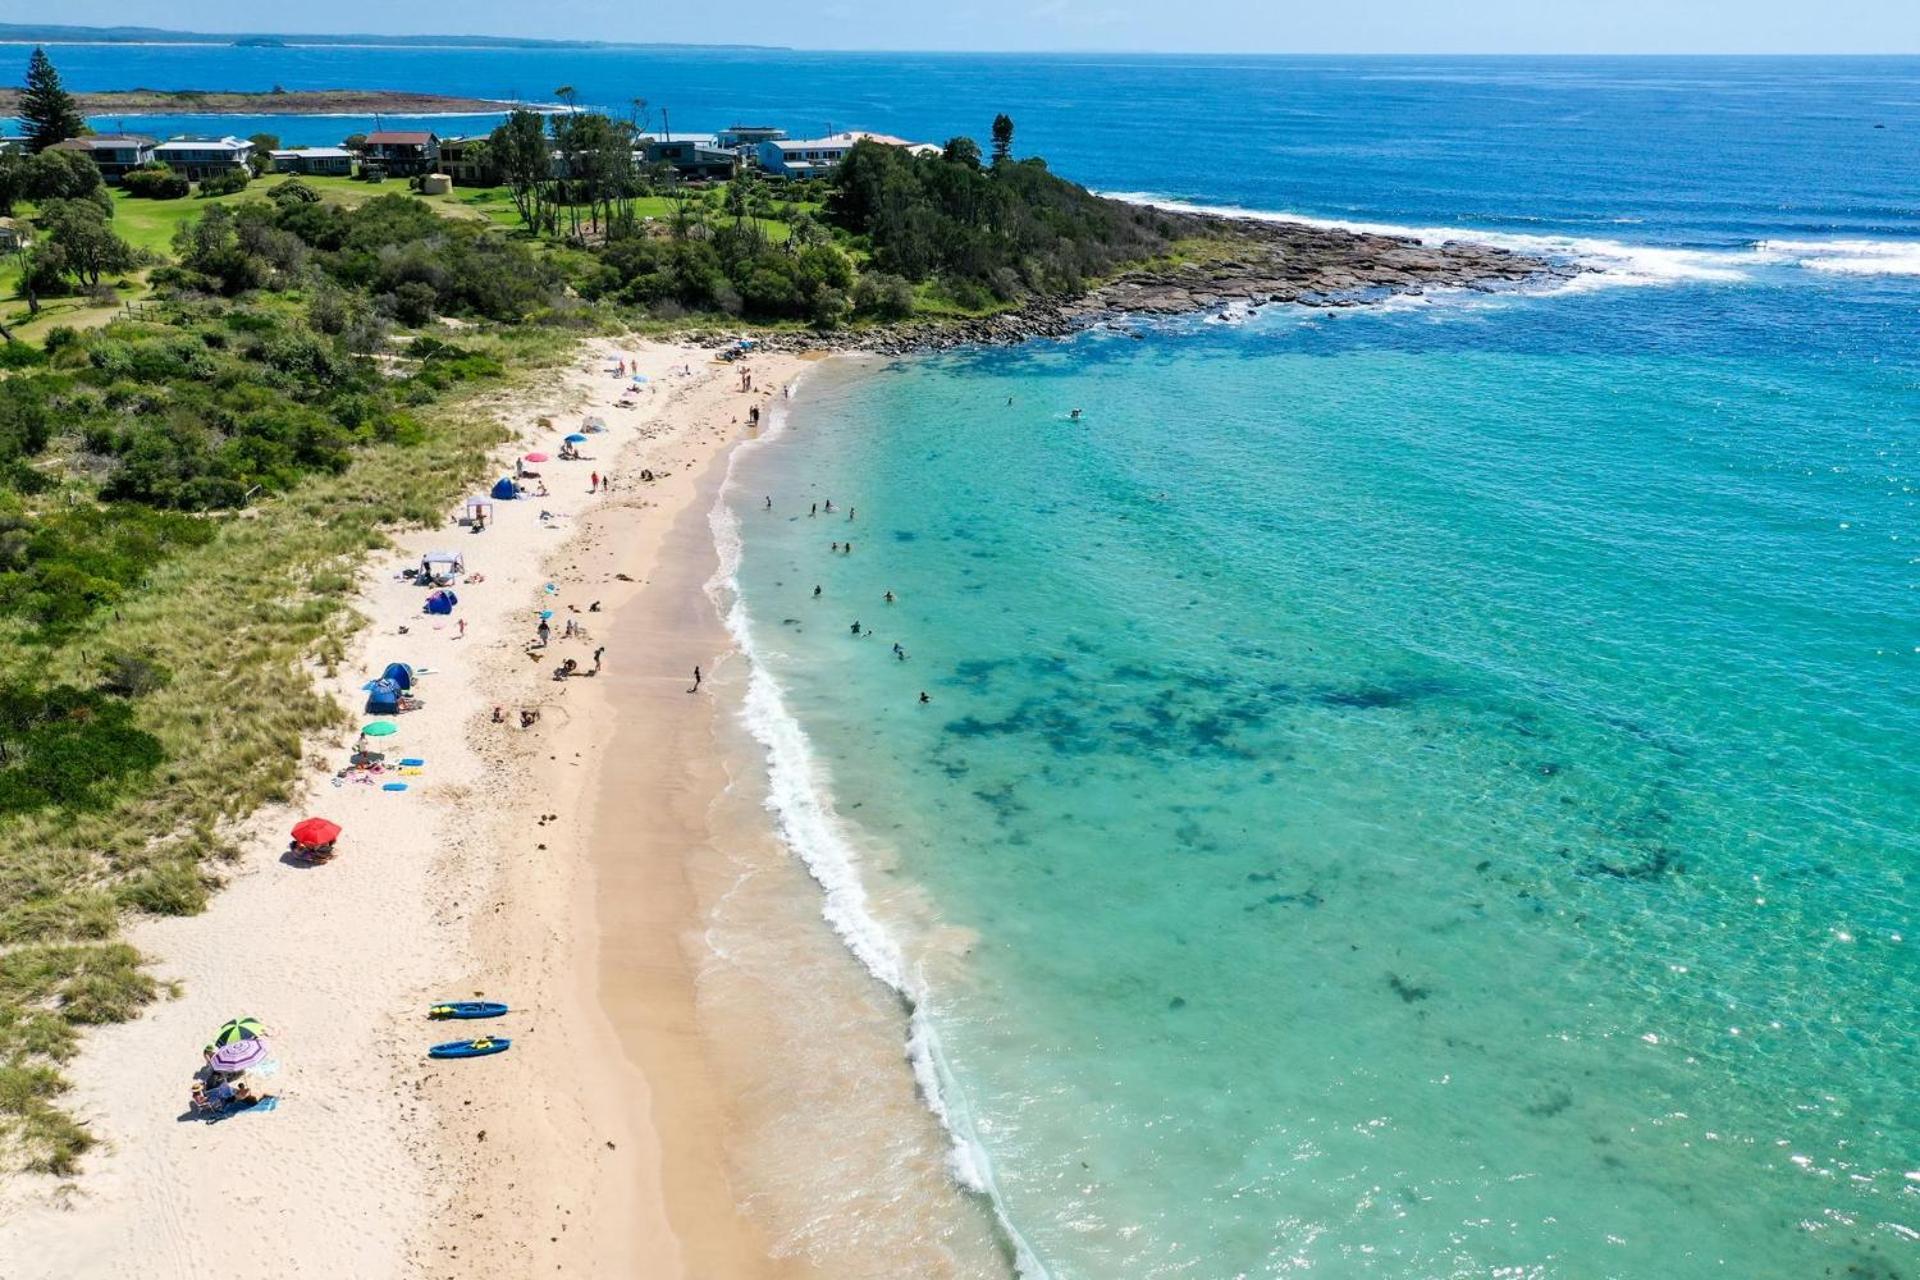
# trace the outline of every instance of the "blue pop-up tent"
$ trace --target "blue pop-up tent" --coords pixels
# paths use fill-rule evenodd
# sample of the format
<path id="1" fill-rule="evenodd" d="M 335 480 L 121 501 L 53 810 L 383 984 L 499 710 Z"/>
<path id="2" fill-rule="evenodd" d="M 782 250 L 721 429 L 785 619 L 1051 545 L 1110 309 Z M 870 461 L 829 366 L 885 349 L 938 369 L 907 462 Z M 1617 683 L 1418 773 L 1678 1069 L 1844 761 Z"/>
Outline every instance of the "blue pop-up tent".
<path id="1" fill-rule="evenodd" d="M 512 500 L 518 498 L 520 493 L 519 487 L 511 477 L 503 477 L 492 486 L 491 495 L 495 500 Z"/>
<path id="2" fill-rule="evenodd" d="M 382 674 L 381 679 L 394 684 L 403 691 L 412 689 L 415 680 L 414 669 L 409 665 L 401 662 L 389 663 Z"/>
<path id="3" fill-rule="evenodd" d="M 400 687 L 392 680 L 382 679 L 372 683 L 366 705 L 366 711 L 370 713 L 390 713 L 398 711 L 401 693 Z"/>
<path id="4" fill-rule="evenodd" d="M 429 594 L 425 599 L 424 612 L 436 615 L 450 615 L 457 602 L 457 596 L 451 590 L 439 589 Z"/>

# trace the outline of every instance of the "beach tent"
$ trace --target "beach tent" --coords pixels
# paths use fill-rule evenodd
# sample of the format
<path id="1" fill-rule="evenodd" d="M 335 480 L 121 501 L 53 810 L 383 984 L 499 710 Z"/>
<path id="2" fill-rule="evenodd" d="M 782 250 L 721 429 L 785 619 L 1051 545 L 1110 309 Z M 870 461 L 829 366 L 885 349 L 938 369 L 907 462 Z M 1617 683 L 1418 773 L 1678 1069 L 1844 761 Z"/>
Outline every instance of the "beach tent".
<path id="1" fill-rule="evenodd" d="M 434 591 L 427 596 L 424 605 L 424 612 L 435 615 L 450 615 L 457 602 L 457 596 L 452 591 L 442 588 Z"/>
<path id="2" fill-rule="evenodd" d="M 401 690 L 411 690 L 415 681 L 415 674 L 411 665 L 400 662 L 389 663 L 384 670 L 381 678 L 394 684 Z"/>
<path id="3" fill-rule="evenodd" d="M 451 550 L 432 550 L 423 555 L 421 562 L 421 573 L 430 579 L 440 577 L 465 573 L 464 555 L 460 552 Z"/>
<path id="4" fill-rule="evenodd" d="M 487 496 L 477 496 L 466 499 L 463 516 L 464 521 L 469 524 L 483 523 L 492 516 L 492 499 Z"/>
<path id="5" fill-rule="evenodd" d="M 510 500 L 518 498 L 520 494 L 519 487 L 511 477 L 503 477 L 494 484 L 490 492 L 492 497 L 497 500 Z"/>
<path id="6" fill-rule="evenodd" d="M 401 693 L 400 686 L 390 679 L 381 679 L 372 683 L 365 708 L 368 713 L 390 713 L 398 710 Z"/>

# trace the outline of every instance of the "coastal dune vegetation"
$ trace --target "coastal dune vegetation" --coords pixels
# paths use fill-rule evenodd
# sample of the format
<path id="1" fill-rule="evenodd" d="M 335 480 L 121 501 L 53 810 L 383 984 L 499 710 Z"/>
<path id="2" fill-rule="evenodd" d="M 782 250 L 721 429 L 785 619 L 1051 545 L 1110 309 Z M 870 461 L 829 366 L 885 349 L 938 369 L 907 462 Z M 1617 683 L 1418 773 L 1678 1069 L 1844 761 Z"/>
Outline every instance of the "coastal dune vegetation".
<path id="1" fill-rule="evenodd" d="M 564 358 L 585 332 L 743 323 L 822 329 L 1017 304 L 1168 249 L 1171 227 L 1153 213 L 1098 199 L 1012 153 L 1009 121 L 990 161 L 966 138 L 925 156 L 863 142 L 830 179 L 776 186 L 752 175 L 700 189 L 634 166 L 631 125 L 592 115 L 514 115 L 491 143 L 503 186 L 435 195 L 345 178 L 236 177 L 221 185 L 153 177 L 110 188 L 85 154 L 52 148 L 84 126 L 38 51 L 29 90 L 39 96 L 30 148 L 0 156 L 0 210 L 28 232 L 0 280 L 11 295 L 0 332 L 0 1165 L 70 1174 L 94 1139 L 64 1107 L 62 1070 L 87 1026 L 129 1018 L 164 989 L 120 931 L 131 916 L 197 912 L 234 854 L 231 825 L 268 802 L 291 798 L 306 736 L 348 723 L 302 674 L 345 653 L 356 570 L 390 527 L 438 523 L 504 435 L 488 403 Z M 557 146 L 569 159 L 560 180 L 548 157 Z"/>

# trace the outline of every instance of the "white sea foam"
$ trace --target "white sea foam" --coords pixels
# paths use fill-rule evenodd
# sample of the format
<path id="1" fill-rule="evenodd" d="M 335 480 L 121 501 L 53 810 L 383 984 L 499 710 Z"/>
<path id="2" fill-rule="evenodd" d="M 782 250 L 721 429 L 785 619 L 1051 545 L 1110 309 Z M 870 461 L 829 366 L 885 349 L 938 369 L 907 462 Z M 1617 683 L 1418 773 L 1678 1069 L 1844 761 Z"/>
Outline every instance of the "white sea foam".
<path id="1" fill-rule="evenodd" d="M 1920 241 L 1899 241 L 1856 239 L 1833 240 L 1767 240 L 1758 246 L 1760 252 L 1777 260 L 1789 261 L 1802 268 L 1823 272 L 1857 275 L 1920 275 Z"/>
<path id="2" fill-rule="evenodd" d="M 730 500 L 735 488 L 734 469 L 741 457 L 780 438 L 791 401 L 783 397 L 771 403 L 765 432 L 736 448 L 709 519 L 720 563 L 705 588 L 750 667 L 741 720 L 766 753 L 768 792 L 765 804 L 782 839 L 822 889 L 824 918 L 867 971 L 903 997 L 909 1009 L 907 1052 L 920 1094 L 949 1137 L 948 1167 L 955 1182 L 990 1202 L 1023 1278 L 1048 1280 L 1048 1274 L 1011 1221 L 994 1182 L 992 1164 L 945 1066 L 936 1029 L 927 1015 L 925 985 L 873 911 L 862 878 L 856 845 L 834 807 L 829 778 L 801 724 L 788 708 L 784 691 L 754 647 L 752 620 L 737 582 L 743 547 L 740 524 Z"/>

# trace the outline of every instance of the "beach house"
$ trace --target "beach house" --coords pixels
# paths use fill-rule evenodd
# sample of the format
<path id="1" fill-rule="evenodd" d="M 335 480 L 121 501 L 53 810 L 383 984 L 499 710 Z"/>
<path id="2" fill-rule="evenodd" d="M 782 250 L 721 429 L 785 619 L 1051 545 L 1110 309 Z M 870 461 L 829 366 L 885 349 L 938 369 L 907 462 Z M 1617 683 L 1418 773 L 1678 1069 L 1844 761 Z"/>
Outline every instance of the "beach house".
<path id="1" fill-rule="evenodd" d="M 196 181 L 212 176 L 247 167 L 254 148 L 248 141 L 230 136 L 215 138 L 187 135 L 180 135 L 151 147 L 151 159 L 165 164 L 177 173 Z"/>
<path id="2" fill-rule="evenodd" d="M 785 130 L 769 126 L 755 126 L 734 124 L 714 135 L 716 145 L 725 149 L 750 155 L 754 154 L 761 143 L 783 140 L 788 136 Z"/>
<path id="3" fill-rule="evenodd" d="M 284 173 L 314 176 L 352 176 L 353 153 L 345 148 L 333 147 L 308 148 L 275 150 L 270 153 L 274 171 Z"/>
<path id="4" fill-rule="evenodd" d="M 682 178 L 724 181 L 732 177 L 742 161 L 735 151 L 721 146 L 714 134 L 688 134 L 661 138 L 642 138 L 636 159 L 645 166 L 668 165 Z"/>
<path id="5" fill-rule="evenodd" d="M 366 136 L 362 148 L 363 163 L 393 176 L 408 176 L 433 172 L 438 169 L 440 160 L 440 139 L 431 131 L 379 131 Z"/>
<path id="6" fill-rule="evenodd" d="M 487 136 L 481 135 L 466 137 L 452 137 L 439 139 L 439 171 L 448 175 L 458 184 L 464 186 L 492 186 L 498 184 L 500 178 L 498 167 L 487 159 Z"/>
<path id="7" fill-rule="evenodd" d="M 0 252 L 14 252 L 25 248 L 32 242 L 26 222 L 10 217 L 0 217 Z"/>
<path id="8" fill-rule="evenodd" d="M 82 153 L 90 156 L 104 179 L 110 182 L 118 181 L 129 170 L 150 162 L 154 157 L 155 139 L 144 135 L 132 134 L 97 134 L 68 139 L 54 145 L 52 149 Z"/>
<path id="9" fill-rule="evenodd" d="M 863 131 L 849 131 L 818 138 L 797 140 L 779 139 L 763 141 L 756 148 L 759 165 L 768 175 L 796 179 L 824 177 L 838 164 L 855 144 L 862 141 L 905 148 L 917 154 L 938 152 L 940 148 L 887 135 Z"/>

